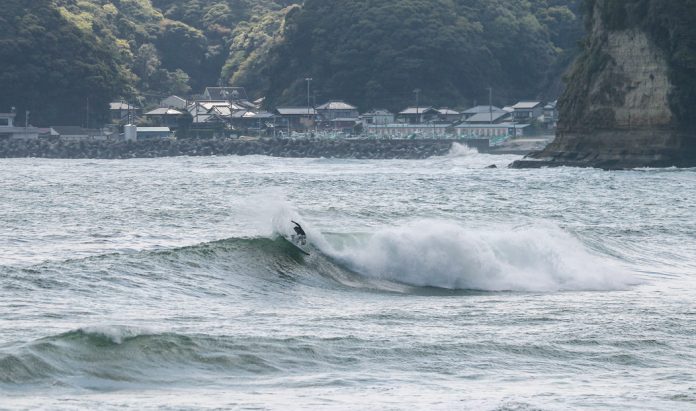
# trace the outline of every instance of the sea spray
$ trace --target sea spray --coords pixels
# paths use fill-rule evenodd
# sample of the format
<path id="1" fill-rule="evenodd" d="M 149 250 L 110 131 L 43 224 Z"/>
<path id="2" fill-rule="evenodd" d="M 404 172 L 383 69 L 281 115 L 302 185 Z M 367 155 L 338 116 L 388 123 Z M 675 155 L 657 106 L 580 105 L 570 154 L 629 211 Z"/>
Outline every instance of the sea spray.
<path id="1" fill-rule="evenodd" d="M 626 288 L 636 280 L 621 270 L 615 262 L 606 257 L 593 254 L 577 239 L 557 227 L 549 226 L 538 227 L 530 226 L 516 227 L 468 228 L 457 222 L 437 220 L 419 220 L 395 227 L 383 229 L 349 247 L 338 250 L 328 248 L 327 253 L 365 276 L 422 287 L 495 291 L 615 290 Z"/>

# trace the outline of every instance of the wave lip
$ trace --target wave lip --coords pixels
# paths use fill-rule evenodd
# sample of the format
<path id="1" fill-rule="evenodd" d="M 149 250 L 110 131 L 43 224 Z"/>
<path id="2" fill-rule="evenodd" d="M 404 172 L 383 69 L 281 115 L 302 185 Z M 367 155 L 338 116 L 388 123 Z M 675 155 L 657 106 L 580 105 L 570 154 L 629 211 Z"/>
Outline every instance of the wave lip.
<path id="1" fill-rule="evenodd" d="M 581 290 L 618 290 L 628 288 L 634 281 L 631 276 L 622 271 L 613 260 L 589 252 L 581 242 L 569 234 L 556 227 L 498 227 L 487 229 L 468 228 L 454 222 L 437 220 L 420 220 L 398 227 L 381 230 L 356 246 L 329 253 L 356 271 L 369 277 L 398 282 L 420 287 L 431 287 L 462 290 L 543 292 Z"/>

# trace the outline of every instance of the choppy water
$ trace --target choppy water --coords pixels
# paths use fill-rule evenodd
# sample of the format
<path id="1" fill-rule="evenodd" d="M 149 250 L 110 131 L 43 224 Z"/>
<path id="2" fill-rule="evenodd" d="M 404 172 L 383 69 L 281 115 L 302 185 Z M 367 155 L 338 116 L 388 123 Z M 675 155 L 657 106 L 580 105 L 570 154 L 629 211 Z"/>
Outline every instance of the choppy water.
<path id="1" fill-rule="evenodd" d="M 696 170 L 642 170 L 618 172 L 572 169 L 518 170 L 483 168 L 492 163 L 503 166 L 516 158 L 480 155 L 459 149 L 450 156 L 421 161 L 362 161 L 243 157 L 150 159 L 125 161 L 1 160 L 0 171 L 0 409 L 488 409 L 492 410 L 633 409 L 696 409 Z M 303 221 L 313 246 L 311 257 L 303 257 L 277 235 L 289 230 L 291 217 Z"/>

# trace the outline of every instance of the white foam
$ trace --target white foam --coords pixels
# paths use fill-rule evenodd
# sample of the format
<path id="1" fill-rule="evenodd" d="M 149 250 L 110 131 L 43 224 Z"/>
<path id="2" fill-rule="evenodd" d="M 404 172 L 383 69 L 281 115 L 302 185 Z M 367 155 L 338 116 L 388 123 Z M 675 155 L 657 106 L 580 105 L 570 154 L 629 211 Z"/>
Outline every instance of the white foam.
<path id="1" fill-rule="evenodd" d="M 420 220 L 397 227 L 384 229 L 350 247 L 339 250 L 328 248 L 323 251 L 346 263 L 353 269 L 366 276 L 418 286 L 429 286 L 450 289 L 464 289 L 496 291 L 616 290 L 626 288 L 635 281 L 610 259 L 591 253 L 578 239 L 556 227 L 543 226 L 499 227 L 484 229 L 468 228 L 456 222 L 435 220 Z"/>
<path id="2" fill-rule="evenodd" d="M 475 157 L 481 154 L 475 149 L 463 144 L 457 143 L 453 143 L 451 148 L 447 156 L 447 157 L 451 158 L 464 157 Z"/>

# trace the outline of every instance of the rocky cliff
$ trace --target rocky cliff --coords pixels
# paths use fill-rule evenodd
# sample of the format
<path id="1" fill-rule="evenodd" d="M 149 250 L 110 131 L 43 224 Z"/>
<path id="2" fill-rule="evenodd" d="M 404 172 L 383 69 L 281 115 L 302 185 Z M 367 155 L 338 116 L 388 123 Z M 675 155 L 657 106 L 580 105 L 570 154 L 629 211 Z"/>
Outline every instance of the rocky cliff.
<path id="1" fill-rule="evenodd" d="M 682 166 L 696 166 L 696 131 L 692 125 L 696 112 L 696 35 L 692 22 L 696 17 L 696 0 L 586 0 L 588 36 L 584 44 L 584 50 L 569 75 L 567 90 L 559 102 L 560 120 L 555 141 L 544 150 L 533 154 L 527 159 L 515 163 L 513 167 L 533 167 L 566 165 L 611 168 Z"/>

